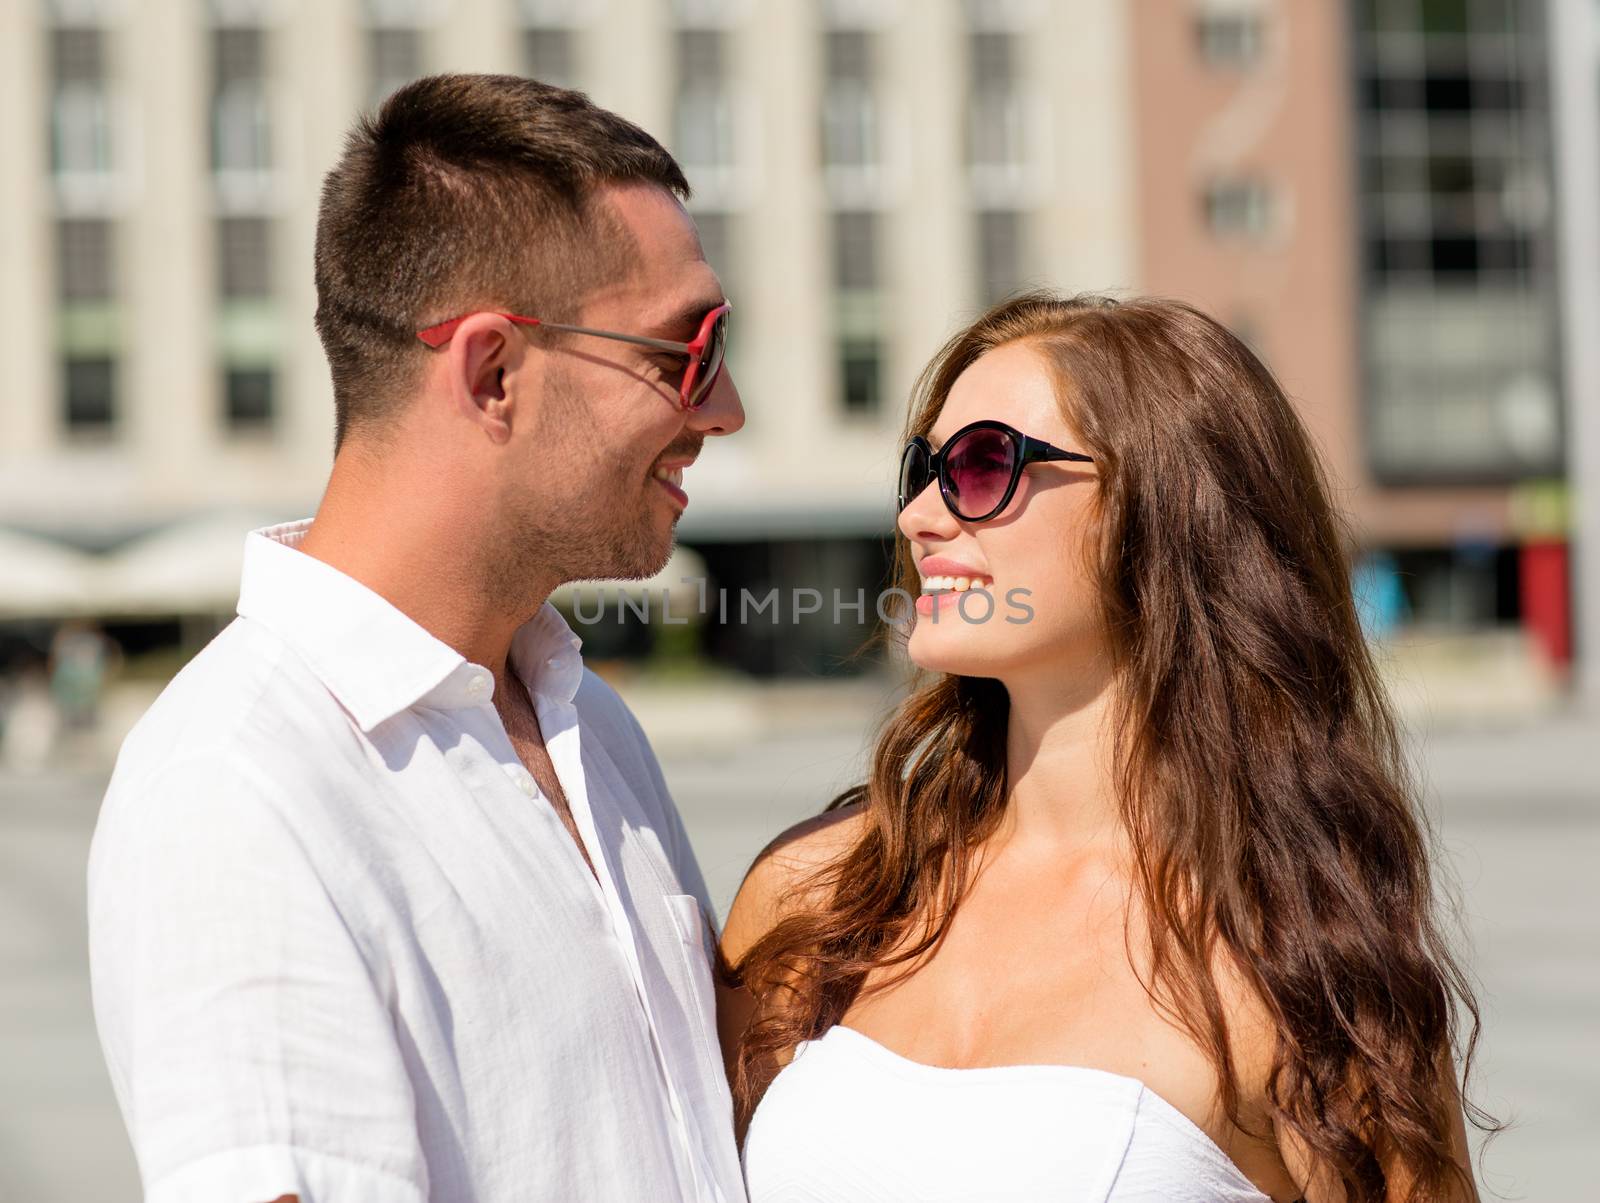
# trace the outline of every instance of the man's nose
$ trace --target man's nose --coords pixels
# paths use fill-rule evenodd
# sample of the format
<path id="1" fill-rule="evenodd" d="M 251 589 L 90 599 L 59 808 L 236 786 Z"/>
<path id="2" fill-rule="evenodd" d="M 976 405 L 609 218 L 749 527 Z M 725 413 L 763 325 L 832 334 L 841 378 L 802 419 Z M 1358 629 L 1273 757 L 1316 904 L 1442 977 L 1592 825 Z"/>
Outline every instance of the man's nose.
<path id="1" fill-rule="evenodd" d="M 745 418 L 742 402 L 730 371 L 724 366 L 704 403 L 697 409 L 688 411 L 687 427 L 708 436 L 731 435 L 743 427 Z"/>

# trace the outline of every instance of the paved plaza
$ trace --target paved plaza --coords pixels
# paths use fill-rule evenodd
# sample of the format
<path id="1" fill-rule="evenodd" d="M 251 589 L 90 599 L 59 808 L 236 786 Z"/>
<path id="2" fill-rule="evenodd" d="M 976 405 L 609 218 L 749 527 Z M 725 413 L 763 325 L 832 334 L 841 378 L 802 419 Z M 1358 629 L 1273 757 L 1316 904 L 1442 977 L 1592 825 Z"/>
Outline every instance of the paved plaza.
<path id="1" fill-rule="evenodd" d="M 1600 1124 L 1600 755 L 1600 733 L 1561 719 L 1519 728 L 1468 729 L 1431 735 L 1418 745 L 1446 851 L 1460 884 L 1472 963 L 1482 985 L 1487 1026 L 1476 1096 L 1515 1125 L 1491 1144 L 1481 1175 L 1484 1196 L 1544 1203 L 1600 1203 L 1591 1154 Z M 0 777 L 0 1203 L 121 1203 L 138 1199 L 137 1177 L 93 1034 L 84 949 L 84 864 L 104 774 Z M 876 695 L 857 686 L 831 695 L 827 689 L 720 716 L 699 711 L 696 739 L 678 712 L 635 703 L 663 755 L 666 774 L 686 817 L 719 907 L 725 907 L 749 861 L 765 840 L 858 778 Z"/>

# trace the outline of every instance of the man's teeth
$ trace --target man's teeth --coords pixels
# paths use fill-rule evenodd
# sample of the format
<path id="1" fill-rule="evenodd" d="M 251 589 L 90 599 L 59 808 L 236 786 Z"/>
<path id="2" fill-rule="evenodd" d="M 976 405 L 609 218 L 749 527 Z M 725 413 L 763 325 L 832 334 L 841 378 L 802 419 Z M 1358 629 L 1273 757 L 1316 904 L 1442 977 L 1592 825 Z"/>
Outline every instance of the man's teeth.
<path id="1" fill-rule="evenodd" d="M 964 592 L 972 588 L 986 588 L 992 584 L 992 579 L 984 577 L 948 576 L 929 576 L 922 579 L 922 593 L 947 592 Z"/>
<path id="2" fill-rule="evenodd" d="M 683 481 L 683 467 L 676 467 L 670 469 L 659 467 L 652 472 L 652 476 L 657 479 L 681 488 Z"/>

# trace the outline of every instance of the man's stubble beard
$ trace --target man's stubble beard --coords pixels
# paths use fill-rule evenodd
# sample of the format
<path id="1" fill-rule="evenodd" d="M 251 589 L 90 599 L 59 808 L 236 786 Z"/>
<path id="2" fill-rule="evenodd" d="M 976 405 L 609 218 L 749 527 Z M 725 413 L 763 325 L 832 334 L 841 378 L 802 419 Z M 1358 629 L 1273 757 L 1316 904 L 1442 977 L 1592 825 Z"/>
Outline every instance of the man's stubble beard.
<path id="1" fill-rule="evenodd" d="M 563 374 L 550 380 L 535 444 L 548 450 L 540 459 L 551 466 L 561 465 L 572 482 L 559 504 L 525 495 L 514 509 L 508 507 L 495 544 L 503 550 L 490 567 L 490 588 L 510 606 L 525 602 L 534 582 L 554 576 L 558 582 L 613 579 L 647 579 L 665 567 L 673 547 L 677 514 L 664 534 L 652 518 L 654 485 L 646 475 L 647 467 L 600 454 L 581 435 L 596 428 L 590 404 Z"/>

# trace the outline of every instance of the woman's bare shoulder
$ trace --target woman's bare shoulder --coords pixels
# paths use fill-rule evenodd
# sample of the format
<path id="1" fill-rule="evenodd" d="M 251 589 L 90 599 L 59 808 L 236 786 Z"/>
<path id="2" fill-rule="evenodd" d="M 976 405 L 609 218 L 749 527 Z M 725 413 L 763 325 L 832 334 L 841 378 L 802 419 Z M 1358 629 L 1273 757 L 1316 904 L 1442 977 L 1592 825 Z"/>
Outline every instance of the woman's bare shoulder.
<path id="1" fill-rule="evenodd" d="M 820 869 L 846 851 L 858 839 L 866 821 L 864 807 L 858 802 L 804 820 L 779 835 L 757 856 L 733 902 L 723 931 L 722 948 L 730 963 L 737 964 L 740 958 L 783 918 L 805 902 L 804 883 Z"/>

